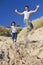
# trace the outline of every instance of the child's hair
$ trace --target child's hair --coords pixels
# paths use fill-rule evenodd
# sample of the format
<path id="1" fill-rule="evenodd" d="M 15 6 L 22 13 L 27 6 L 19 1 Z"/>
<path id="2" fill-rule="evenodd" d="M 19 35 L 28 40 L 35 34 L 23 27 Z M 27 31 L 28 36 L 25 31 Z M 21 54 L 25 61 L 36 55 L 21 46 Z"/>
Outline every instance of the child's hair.
<path id="1" fill-rule="evenodd" d="M 11 27 L 14 22 L 14 27 L 16 24 L 14 21 L 11 23 Z"/>
<path id="2" fill-rule="evenodd" d="M 29 8 L 29 6 L 27 4 L 25 7 Z"/>

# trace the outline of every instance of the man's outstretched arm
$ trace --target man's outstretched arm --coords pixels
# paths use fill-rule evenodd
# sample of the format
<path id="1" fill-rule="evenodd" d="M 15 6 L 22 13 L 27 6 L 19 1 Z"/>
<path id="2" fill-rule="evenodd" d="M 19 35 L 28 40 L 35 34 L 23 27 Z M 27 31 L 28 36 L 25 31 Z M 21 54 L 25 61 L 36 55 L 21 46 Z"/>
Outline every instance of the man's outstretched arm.
<path id="1" fill-rule="evenodd" d="M 38 11 L 39 7 L 39 5 L 37 5 L 35 10 L 33 10 L 29 13 L 34 13 Z"/>
<path id="2" fill-rule="evenodd" d="M 18 12 L 16 8 L 15 11 L 17 14 L 23 15 L 23 12 Z"/>

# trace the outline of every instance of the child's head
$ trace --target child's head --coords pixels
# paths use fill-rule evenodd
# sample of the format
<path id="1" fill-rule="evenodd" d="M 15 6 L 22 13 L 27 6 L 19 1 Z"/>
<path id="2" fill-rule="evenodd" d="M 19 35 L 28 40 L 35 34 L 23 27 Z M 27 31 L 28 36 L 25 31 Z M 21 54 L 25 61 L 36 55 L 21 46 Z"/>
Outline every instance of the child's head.
<path id="1" fill-rule="evenodd" d="M 28 11 L 29 11 L 29 6 L 25 6 L 25 10 Z"/>
<path id="2" fill-rule="evenodd" d="M 11 24 L 11 26 L 15 26 L 17 24 L 13 21 Z"/>

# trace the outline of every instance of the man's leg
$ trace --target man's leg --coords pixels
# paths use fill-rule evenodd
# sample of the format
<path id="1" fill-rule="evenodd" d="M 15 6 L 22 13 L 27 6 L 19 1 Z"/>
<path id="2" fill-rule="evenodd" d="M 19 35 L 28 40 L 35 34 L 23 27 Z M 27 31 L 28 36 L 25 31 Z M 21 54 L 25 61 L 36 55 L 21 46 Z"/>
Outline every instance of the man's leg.
<path id="1" fill-rule="evenodd" d="M 30 30 L 34 29 L 33 28 L 33 25 L 30 21 Z"/>
<path id="2" fill-rule="evenodd" d="M 26 20 L 26 23 L 28 31 L 31 31 L 33 28 L 33 24 L 28 20 Z"/>
<path id="3" fill-rule="evenodd" d="M 25 20 L 24 24 L 25 22 L 25 27 L 26 27 L 30 26 L 28 24 L 28 20 L 26 18 Z"/>

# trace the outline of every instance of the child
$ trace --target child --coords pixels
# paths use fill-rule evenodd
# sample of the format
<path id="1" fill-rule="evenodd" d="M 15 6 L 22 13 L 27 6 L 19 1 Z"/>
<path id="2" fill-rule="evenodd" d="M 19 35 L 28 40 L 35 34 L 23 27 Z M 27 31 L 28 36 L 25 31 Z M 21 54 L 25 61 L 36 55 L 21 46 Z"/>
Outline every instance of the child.
<path id="1" fill-rule="evenodd" d="M 12 37 L 13 43 L 16 42 L 17 38 L 17 34 L 16 23 L 13 21 L 11 24 L 12 33 Z"/>
<path id="2" fill-rule="evenodd" d="M 32 23 L 30 22 L 30 18 L 29 20 L 31 14 L 37 12 L 39 7 L 39 5 L 37 5 L 35 10 L 31 10 L 30 12 L 29 7 L 30 6 L 25 6 L 25 11 L 23 12 L 18 12 L 16 8 L 15 12 L 21 15 L 24 15 L 24 20 L 28 29 L 31 30 L 33 27 Z"/>

